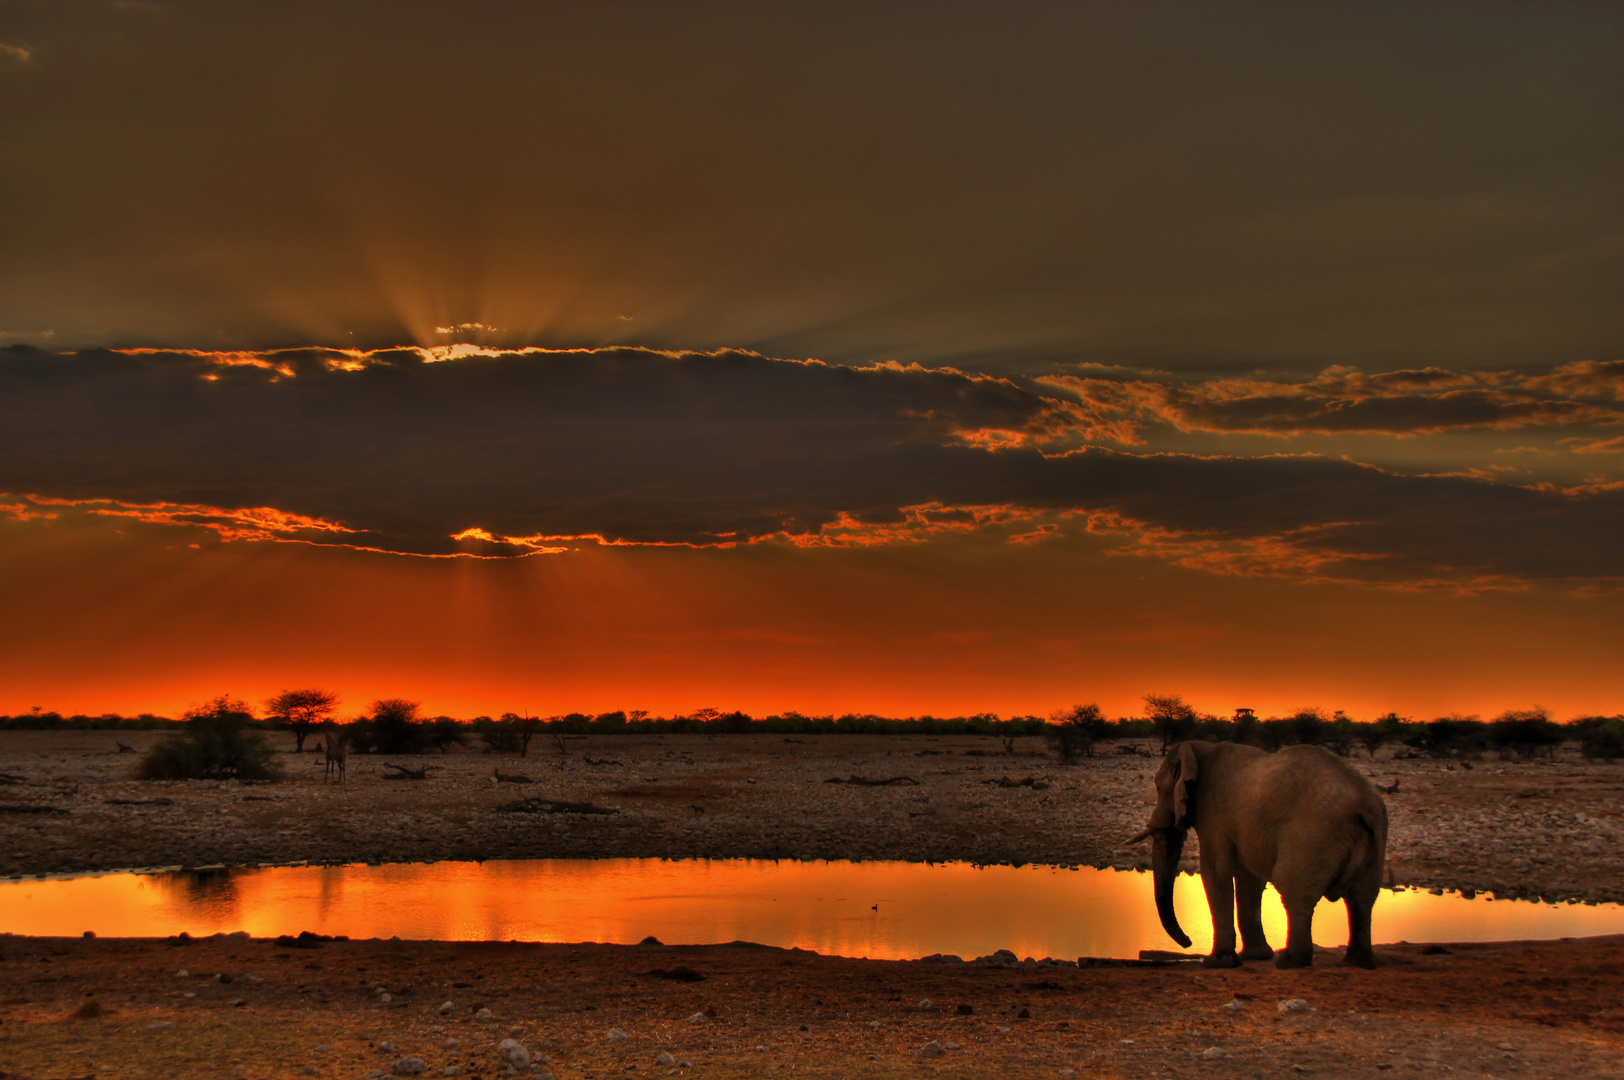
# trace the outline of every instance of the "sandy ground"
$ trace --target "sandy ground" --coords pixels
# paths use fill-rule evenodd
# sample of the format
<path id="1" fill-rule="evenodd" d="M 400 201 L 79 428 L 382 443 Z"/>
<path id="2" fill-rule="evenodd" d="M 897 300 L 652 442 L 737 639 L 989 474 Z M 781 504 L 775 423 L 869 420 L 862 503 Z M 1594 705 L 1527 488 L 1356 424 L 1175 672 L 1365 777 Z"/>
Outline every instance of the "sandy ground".
<path id="1" fill-rule="evenodd" d="M 176 946 L 162 940 L 0 939 L 0 1076 L 39 1078 L 376 1076 L 415 1056 L 432 1076 L 512 1076 L 497 1056 L 500 1041 L 511 1037 L 535 1057 L 525 1074 L 580 1080 L 627 1076 L 758 1077 L 772 1075 L 1001 1077 L 1366 1077 L 1413 1076 L 1624 1077 L 1624 937 L 1496 945 L 1386 946 L 1377 971 L 1343 968 L 1324 955 L 1314 969 L 1285 972 L 1258 963 L 1223 972 L 1191 966 L 1030 970 L 844 959 L 767 948 L 503 944 L 365 941 L 294 950 L 243 937 L 219 937 Z M 686 983 L 653 976 L 680 967 L 702 978 Z"/>
<path id="2" fill-rule="evenodd" d="M 525 760 L 464 751 L 407 758 L 353 757 L 346 784 L 323 784 L 321 754 L 283 754 L 288 779 L 263 785 L 128 780 L 136 755 L 116 752 L 118 740 L 143 751 L 157 736 L 147 732 L 0 732 L 0 772 L 23 780 L 0 785 L 0 876 L 149 866 L 559 857 L 740 857 L 922 860 L 1144 867 L 1145 849 L 1119 846 L 1148 817 L 1157 760 L 1142 743 L 1070 767 L 1057 764 L 1038 739 L 1021 740 L 1009 755 L 995 738 L 840 736 L 599 736 L 571 746 L 567 756 L 539 738 Z M 1357 765 L 1383 786 L 1391 785 L 1389 867 L 1398 884 L 1624 902 L 1624 763 L 1586 762 L 1567 747 L 1554 760 L 1528 763 L 1481 760 L 1469 768 L 1424 758 L 1360 760 Z M 500 807 L 527 797 L 590 803 L 617 811 L 607 815 L 512 813 Z M 390 764 L 430 768 L 427 781 L 386 779 Z M 879 787 L 825 782 L 852 776 L 917 780 Z M 496 769 L 530 776 L 530 784 L 496 783 Z M 1197 844 L 1190 843 L 1185 864 L 1193 868 Z M 22 806 L 47 807 L 44 813 L 16 813 Z"/>

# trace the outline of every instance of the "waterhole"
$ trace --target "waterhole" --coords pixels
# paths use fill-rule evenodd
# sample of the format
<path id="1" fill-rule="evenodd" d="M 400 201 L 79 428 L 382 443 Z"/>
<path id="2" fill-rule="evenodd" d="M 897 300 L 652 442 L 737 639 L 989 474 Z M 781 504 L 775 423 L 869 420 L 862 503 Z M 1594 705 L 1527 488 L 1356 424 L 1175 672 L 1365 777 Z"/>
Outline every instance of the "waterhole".
<path id="1" fill-rule="evenodd" d="M 1111 870 L 877 862 L 609 859 L 283 867 L 110 874 L 0 882 L 0 927 L 27 935 L 140 937 L 244 931 L 256 937 L 311 932 L 360 938 L 635 943 L 650 935 L 668 944 L 703 944 L 741 940 L 843 956 L 898 959 L 948 952 L 969 958 L 1008 948 L 1021 957 L 1137 956 L 1141 949 L 1177 949 L 1156 920 L 1149 874 Z M 1439 942 L 1553 938 L 1624 932 L 1624 906 L 1553 904 L 1390 889 L 1382 893 L 1373 917 L 1376 942 Z M 1210 948 L 1210 920 L 1198 877 L 1178 879 L 1174 900 L 1195 952 Z M 1322 901 L 1315 916 L 1314 941 L 1327 947 L 1346 944 L 1344 906 Z M 1284 945 L 1285 915 L 1272 888 L 1264 903 L 1265 929 L 1276 948 Z"/>

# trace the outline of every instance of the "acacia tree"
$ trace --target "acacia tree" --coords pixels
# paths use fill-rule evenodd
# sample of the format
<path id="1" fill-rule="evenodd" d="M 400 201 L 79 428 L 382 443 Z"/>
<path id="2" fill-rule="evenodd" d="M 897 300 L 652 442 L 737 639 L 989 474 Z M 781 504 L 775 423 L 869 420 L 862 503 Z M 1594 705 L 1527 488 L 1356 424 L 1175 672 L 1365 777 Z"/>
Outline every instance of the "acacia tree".
<path id="1" fill-rule="evenodd" d="M 1154 730 L 1161 736 L 1162 744 L 1161 748 L 1164 754 L 1170 744 L 1190 738 L 1194 735 L 1197 716 L 1193 708 L 1184 702 L 1181 695 L 1167 695 L 1147 694 L 1143 696 L 1145 715 L 1151 720 Z"/>
<path id="2" fill-rule="evenodd" d="M 267 716 L 293 732 L 296 742 L 296 753 L 302 753 L 304 742 L 313 729 L 331 718 L 339 699 L 336 693 L 316 688 L 286 690 L 265 702 Z"/>

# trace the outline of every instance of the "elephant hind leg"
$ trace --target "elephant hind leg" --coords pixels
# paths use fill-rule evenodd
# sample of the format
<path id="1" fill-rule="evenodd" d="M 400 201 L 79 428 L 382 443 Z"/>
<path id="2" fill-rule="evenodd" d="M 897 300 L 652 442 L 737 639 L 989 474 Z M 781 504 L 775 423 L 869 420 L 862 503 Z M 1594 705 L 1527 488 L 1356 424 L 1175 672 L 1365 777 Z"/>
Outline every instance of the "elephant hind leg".
<path id="1" fill-rule="evenodd" d="M 1268 943 L 1261 921 L 1261 906 L 1266 884 L 1264 880 L 1251 874 L 1243 869 L 1236 868 L 1235 881 L 1238 923 L 1243 946 L 1239 954 L 1242 960 L 1269 960 L 1274 958 L 1274 951 Z"/>
<path id="2" fill-rule="evenodd" d="M 1361 887 L 1351 891 L 1345 899 L 1349 925 L 1349 941 L 1342 963 L 1374 970 L 1376 964 L 1371 935 L 1372 910 L 1378 889 L 1370 889 Z"/>
<path id="3" fill-rule="evenodd" d="M 1318 897 L 1290 895 L 1283 897 L 1288 919 L 1288 939 L 1284 950 L 1279 953 L 1276 959 L 1276 968 L 1287 969 L 1313 966 L 1312 920 Z"/>

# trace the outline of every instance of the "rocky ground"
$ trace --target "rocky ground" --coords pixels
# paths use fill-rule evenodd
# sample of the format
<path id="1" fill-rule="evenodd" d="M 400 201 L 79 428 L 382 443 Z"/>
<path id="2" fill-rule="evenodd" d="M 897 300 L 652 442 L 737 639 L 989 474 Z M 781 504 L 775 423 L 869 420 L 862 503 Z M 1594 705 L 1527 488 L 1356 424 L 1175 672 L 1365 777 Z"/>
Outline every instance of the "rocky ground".
<path id="1" fill-rule="evenodd" d="M 1157 760 L 1148 744 L 1125 745 L 1074 766 L 1059 765 L 1037 739 L 1018 741 L 1012 754 L 992 738 L 843 736 L 620 736 L 571 743 L 567 754 L 538 739 L 529 758 L 504 758 L 462 750 L 413 758 L 353 757 L 346 784 L 323 784 L 321 754 L 282 755 L 287 778 L 276 783 L 141 782 L 128 779 L 134 761 L 157 736 L 147 732 L 0 732 L 0 815 L 0 876 L 149 866 L 561 857 L 730 857 L 942 861 L 1144 867 L 1145 850 L 1120 846 L 1148 817 Z M 1624 763 L 1589 762 L 1567 747 L 1554 758 L 1529 763 L 1482 760 L 1469 765 L 1383 754 L 1358 766 L 1385 788 L 1391 819 L 1388 865 L 1396 883 L 1527 896 L 1624 902 Z M 613 814 L 511 813 L 503 805 L 534 798 L 594 804 Z M 389 780 L 392 765 L 429 769 L 426 780 Z M 852 777 L 905 780 L 882 786 L 827 782 Z M 496 770 L 530 777 L 529 784 L 497 782 Z"/>
<path id="2" fill-rule="evenodd" d="M 330 942 L 302 950 L 234 935 L 195 941 L 0 938 L 0 1078 L 380 1077 L 388 1074 L 493 1078 L 515 1075 L 501 1048 L 523 1075 L 590 1080 L 611 1076 L 754 1077 L 781 1075 L 868 1077 L 895 1074 L 952 1077 L 1357 1077 L 1409 1075 L 1624 1078 L 1624 936 L 1559 942 L 1387 947 L 1377 971 L 1342 968 L 1325 955 L 1313 969 L 1283 972 L 1264 964 L 1213 972 L 1194 966 L 1030 969 L 842 959 L 760 947 L 591 946 L 380 941 Z"/>

